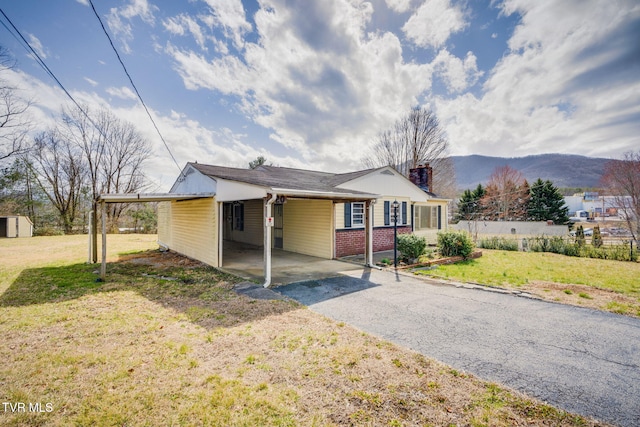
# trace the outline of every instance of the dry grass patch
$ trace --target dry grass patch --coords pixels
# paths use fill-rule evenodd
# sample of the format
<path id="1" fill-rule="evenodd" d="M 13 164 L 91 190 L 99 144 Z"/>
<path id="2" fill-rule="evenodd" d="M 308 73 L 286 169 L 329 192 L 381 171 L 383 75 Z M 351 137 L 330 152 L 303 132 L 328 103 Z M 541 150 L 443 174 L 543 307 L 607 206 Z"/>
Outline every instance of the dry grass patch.
<path id="1" fill-rule="evenodd" d="M 291 302 L 254 300 L 233 292 L 234 277 L 174 254 L 155 251 L 126 256 L 124 260 L 109 265 L 107 283 L 95 283 L 94 266 L 69 262 L 47 267 L 28 262 L 8 284 L 5 279 L 0 297 L 0 335 L 4 338 L 0 350 L 0 402 L 50 402 L 53 411 L 42 413 L 0 413 L 1 425 L 111 425 L 115 426 L 176 425 L 313 425 L 322 426 L 363 425 L 435 425 L 507 426 L 522 425 L 590 426 L 599 424 L 556 409 L 499 386 L 487 383 L 417 354 L 318 315 Z"/>

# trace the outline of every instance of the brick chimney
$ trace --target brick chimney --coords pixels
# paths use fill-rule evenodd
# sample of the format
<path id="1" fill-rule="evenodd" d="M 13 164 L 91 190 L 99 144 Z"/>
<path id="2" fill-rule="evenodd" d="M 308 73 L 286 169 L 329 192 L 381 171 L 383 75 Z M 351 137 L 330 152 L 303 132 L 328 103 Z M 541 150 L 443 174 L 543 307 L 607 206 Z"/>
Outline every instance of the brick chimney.
<path id="1" fill-rule="evenodd" d="M 421 165 L 414 169 L 410 169 L 409 174 L 409 178 L 412 183 L 420 188 L 426 192 L 433 193 L 432 180 L 433 182 L 433 172 L 431 167 L 427 164 Z"/>

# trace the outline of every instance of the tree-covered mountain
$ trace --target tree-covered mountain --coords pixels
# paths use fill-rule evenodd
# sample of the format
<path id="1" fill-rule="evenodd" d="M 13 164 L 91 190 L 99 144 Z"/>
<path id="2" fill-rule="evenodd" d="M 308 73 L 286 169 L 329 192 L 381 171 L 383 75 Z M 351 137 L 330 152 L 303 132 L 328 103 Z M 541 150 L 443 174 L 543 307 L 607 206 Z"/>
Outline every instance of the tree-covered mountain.
<path id="1" fill-rule="evenodd" d="M 492 172 L 498 167 L 507 165 L 521 172 L 530 183 L 538 179 L 549 180 L 557 187 L 561 188 L 570 187 L 598 187 L 603 173 L 605 163 L 611 159 L 604 158 L 595 158 L 576 155 L 554 154 L 543 154 L 516 158 L 491 157 L 478 155 L 460 156 L 451 156 L 455 167 L 458 189 L 462 190 L 475 188 L 479 183 L 486 184 Z"/>

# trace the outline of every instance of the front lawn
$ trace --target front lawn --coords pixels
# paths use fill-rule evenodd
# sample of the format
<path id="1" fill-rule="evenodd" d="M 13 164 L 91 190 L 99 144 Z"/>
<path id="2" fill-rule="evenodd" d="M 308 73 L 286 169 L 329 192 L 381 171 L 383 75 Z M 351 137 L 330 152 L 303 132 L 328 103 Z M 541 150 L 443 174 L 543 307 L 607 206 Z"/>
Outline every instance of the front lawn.
<path id="1" fill-rule="evenodd" d="M 464 282 L 534 291 L 539 296 L 564 302 L 574 302 L 584 305 L 625 314 L 640 316 L 640 263 L 571 257 L 550 253 L 491 250 L 483 249 L 483 257 L 449 265 L 443 265 L 431 270 L 423 270 L 415 272 L 418 274 Z"/>
<path id="2" fill-rule="evenodd" d="M 439 425 L 508 426 L 517 425 L 592 426 L 598 423 L 561 411 L 494 384 L 488 383 L 418 354 L 316 314 L 292 302 L 255 300 L 232 291 L 236 278 L 182 257 L 154 250 L 124 255 L 118 253 L 149 249 L 155 237 L 111 236 L 107 282 L 96 282 L 96 265 L 86 265 L 86 236 L 0 240 L 0 261 L 3 267 L 0 279 L 0 401 L 13 405 L 0 407 L 0 425 L 98 425 L 102 426 L 209 425 L 249 426 L 288 425 L 330 426 L 349 425 Z M 41 411 L 11 411 L 20 403 Z"/>

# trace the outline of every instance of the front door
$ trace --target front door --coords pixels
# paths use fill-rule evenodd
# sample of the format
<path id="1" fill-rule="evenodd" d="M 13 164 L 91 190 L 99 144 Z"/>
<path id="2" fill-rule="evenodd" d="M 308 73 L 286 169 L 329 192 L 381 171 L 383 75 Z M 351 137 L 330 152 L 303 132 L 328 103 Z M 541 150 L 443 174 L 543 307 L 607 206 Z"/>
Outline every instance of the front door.
<path id="1" fill-rule="evenodd" d="M 283 204 L 273 204 L 274 212 L 273 211 L 274 218 L 274 225 L 273 229 L 274 243 L 273 241 L 274 248 L 283 249 Z"/>

